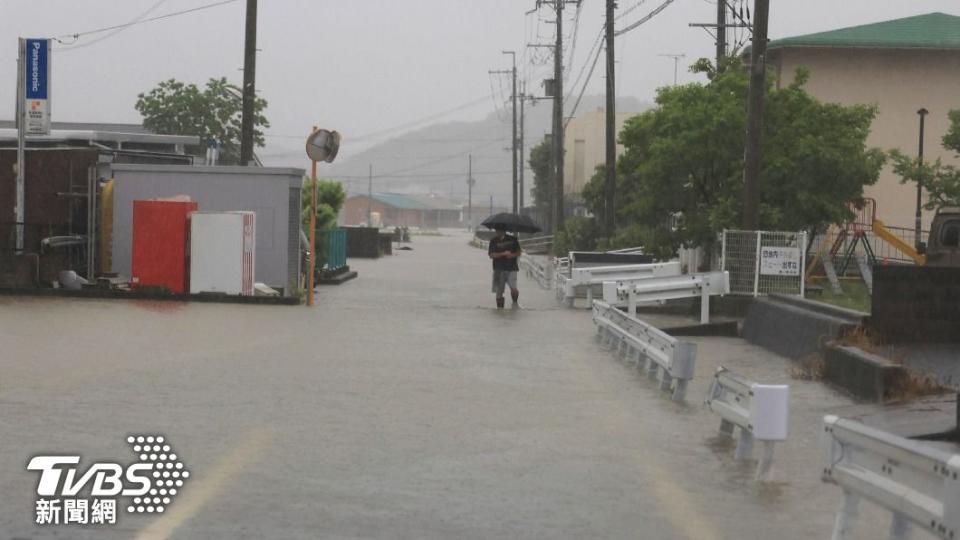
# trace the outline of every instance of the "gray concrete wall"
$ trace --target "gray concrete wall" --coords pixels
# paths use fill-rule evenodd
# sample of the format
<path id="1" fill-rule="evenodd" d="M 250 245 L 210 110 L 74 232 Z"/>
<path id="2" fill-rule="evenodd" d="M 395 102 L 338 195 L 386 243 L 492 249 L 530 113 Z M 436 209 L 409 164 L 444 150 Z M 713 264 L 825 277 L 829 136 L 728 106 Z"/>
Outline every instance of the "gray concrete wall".
<path id="1" fill-rule="evenodd" d="M 798 359 L 821 351 L 822 344 L 835 339 L 845 330 L 856 327 L 866 314 L 831 306 L 807 300 L 773 296 L 754 299 L 749 308 L 743 324 L 742 335 L 747 341 L 767 349 L 787 358 Z"/>
<path id="2" fill-rule="evenodd" d="M 246 210 L 256 212 L 256 242 L 255 281 L 288 291 L 297 285 L 296 270 L 299 266 L 299 190 L 304 170 L 289 168 L 220 167 L 108 164 L 101 167 L 100 176 L 114 179 L 113 271 L 125 276 L 130 276 L 132 249 L 132 221 L 133 201 L 187 195 L 197 202 L 201 211 L 219 211 Z M 297 213 L 292 215 L 291 209 L 296 209 Z"/>

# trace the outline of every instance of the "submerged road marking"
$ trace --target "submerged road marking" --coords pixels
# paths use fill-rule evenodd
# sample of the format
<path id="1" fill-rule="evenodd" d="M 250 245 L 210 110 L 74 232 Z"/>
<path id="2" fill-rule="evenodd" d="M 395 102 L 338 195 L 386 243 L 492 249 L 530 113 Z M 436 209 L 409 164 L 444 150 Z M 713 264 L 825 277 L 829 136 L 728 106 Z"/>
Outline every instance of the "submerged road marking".
<path id="1" fill-rule="evenodd" d="M 654 480 L 654 488 L 660 501 L 665 503 L 667 520 L 677 529 L 683 531 L 688 538 L 699 540 L 713 540 L 719 537 L 714 533 L 714 529 L 701 518 L 701 513 L 687 494 L 673 481 L 658 471 Z"/>
<path id="2" fill-rule="evenodd" d="M 258 428 L 249 432 L 241 443 L 202 478 L 194 477 L 184 494 L 178 498 L 172 510 L 153 522 L 137 535 L 137 540 L 164 540 L 170 537 L 176 529 L 191 518 L 233 478 L 248 464 L 256 458 L 260 452 L 272 442 L 272 430 L 265 428 Z"/>

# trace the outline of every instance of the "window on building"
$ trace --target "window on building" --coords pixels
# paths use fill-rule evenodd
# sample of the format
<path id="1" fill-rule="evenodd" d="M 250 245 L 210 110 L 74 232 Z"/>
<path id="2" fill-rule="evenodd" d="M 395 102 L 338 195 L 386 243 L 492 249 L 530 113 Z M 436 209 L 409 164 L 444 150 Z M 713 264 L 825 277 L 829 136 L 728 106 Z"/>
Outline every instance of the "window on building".
<path id="1" fill-rule="evenodd" d="M 960 247 L 960 220 L 951 220 L 946 222 L 942 229 L 940 239 L 942 247 L 956 248 Z"/>

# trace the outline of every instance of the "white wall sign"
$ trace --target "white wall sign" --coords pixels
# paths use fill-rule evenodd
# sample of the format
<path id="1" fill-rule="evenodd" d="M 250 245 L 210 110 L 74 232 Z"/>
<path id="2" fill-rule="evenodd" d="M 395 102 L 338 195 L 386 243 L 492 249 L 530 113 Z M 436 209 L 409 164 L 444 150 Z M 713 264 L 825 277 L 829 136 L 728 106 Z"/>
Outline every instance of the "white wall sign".
<path id="1" fill-rule="evenodd" d="M 761 248 L 760 275 L 799 276 L 801 269 L 801 254 L 799 248 L 767 247 Z"/>

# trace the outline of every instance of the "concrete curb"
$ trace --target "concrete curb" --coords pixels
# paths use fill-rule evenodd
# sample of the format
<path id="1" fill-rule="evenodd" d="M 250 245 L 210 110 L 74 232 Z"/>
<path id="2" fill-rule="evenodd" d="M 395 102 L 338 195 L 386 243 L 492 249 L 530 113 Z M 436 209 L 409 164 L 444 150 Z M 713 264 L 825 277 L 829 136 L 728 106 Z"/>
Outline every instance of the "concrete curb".
<path id="1" fill-rule="evenodd" d="M 63 289 L 22 289 L 0 288 L 0 296 L 48 297 L 61 298 L 77 298 L 123 300 L 143 300 L 187 302 L 264 305 L 301 305 L 300 297 L 268 296 L 242 296 L 211 294 L 184 294 L 180 295 L 130 291 L 121 291 L 98 289 L 69 290 Z"/>
<path id="2" fill-rule="evenodd" d="M 328 285 L 337 286 L 358 277 L 358 273 L 355 271 L 347 271 L 328 278 L 322 278 L 317 281 L 317 285 Z"/>
<path id="3" fill-rule="evenodd" d="M 898 387 L 908 374 L 907 369 L 885 358 L 862 350 L 858 348 L 842 345 L 836 342 L 829 342 L 823 346 L 824 370 L 824 380 L 848 390 L 859 399 L 881 402 L 889 398 L 892 390 Z"/>

